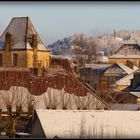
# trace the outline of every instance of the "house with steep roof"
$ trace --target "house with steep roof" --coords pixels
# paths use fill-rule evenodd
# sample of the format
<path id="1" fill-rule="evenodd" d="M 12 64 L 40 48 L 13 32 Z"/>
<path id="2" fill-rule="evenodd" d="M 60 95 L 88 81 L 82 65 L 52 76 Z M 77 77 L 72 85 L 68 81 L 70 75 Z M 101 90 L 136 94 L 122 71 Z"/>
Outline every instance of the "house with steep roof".
<path id="1" fill-rule="evenodd" d="M 122 63 L 117 62 L 113 64 L 104 71 L 102 77 L 103 78 L 106 80 L 106 87 L 109 89 L 113 88 L 114 89 L 120 91 L 126 88 L 131 85 L 131 80 L 132 80 L 134 76 L 134 72 L 138 70 L 138 69 L 135 65 L 135 69 L 131 69 L 131 68 L 127 66 Z M 99 85 L 98 89 L 102 89 L 101 87 L 103 86 L 102 82 L 103 82 L 102 78 L 99 83 Z"/>
<path id="2" fill-rule="evenodd" d="M 50 61 L 50 50 L 45 45 L 42 41 L 40 37 L 34 27 L 29 17 L 13 17 L 9 24 L 5 30 L 0 37 L 0 67 L 21 67 L 32 68 L 45 67 L 45 68 L 49 67 Z"/>
<path id="3" fill-rule="evenodd" d="M 123 44 L 113 55 L 109 57 L 109 62 L 110 64 L 114 64 L 114 63 L 118 62 L 122 63 L 131 67 L 133 67 L 133 65 L 136 65 L 138 68 L 140 65 L 140 46 L 137 44 Z"/>
<path id="4" fill-rule="evenodd" d="M 82 81 L 87 83 L 94 89 L 96 89 L 96 87 L 100 79 L 100 77 L 105 70 L 109 67 L 110 67 L 110 64 L 85 64 L 85 65 L 81 67 L 79 71 L 80 73 L 80 77 Z"/>

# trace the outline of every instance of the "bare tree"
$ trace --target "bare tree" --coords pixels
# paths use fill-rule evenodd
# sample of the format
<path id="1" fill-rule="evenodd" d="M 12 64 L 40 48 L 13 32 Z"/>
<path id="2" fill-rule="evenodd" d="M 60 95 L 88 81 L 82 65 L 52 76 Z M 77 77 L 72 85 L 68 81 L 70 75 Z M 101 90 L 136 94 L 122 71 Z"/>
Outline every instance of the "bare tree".
<path id="1" fill-rule="evenodd" d="M 71 101 L 71 96 L 72 98 L 71 94 L 65 92 L 63 88 L 60 92 L 60 97 L 61 105 L 62 109 L 67 110 L 65 109 L 71 108 L 71 104 L 72 106 Z"/>
<path id="2" fill-rule="evenodd" d="M 81 47 L 82 49 L 86 44 L 87 36 L 86 36 L 82 33 L 80 34 L 74 34 L 72 38 L 72 40 L 73 44 Z"/>
<path id="3" fill-rule="evenodd" d="M 96 54 L 97 47 L 93 39 L 88 39 L 87 42 L 86 47 L 88 58 L 88 60 L 86 61 L 91 62 L 92 58 L 93 60 Z"/>
<path id="4" fill-rule="evenodd" d="M 75 103 L 78 110 L 100 110 L 105 108 L 105 107 L 102 102 L 95 97 L 91 93 L 87 93 L 87 95 L 82 97 L 83 96 L 75 96 Z"/>
<path id="5" fill-rule="evenodd" d="M 44 94 L 44 98 L 45 106 L 47 109 L 57 109 L 57 108 L 60 104 L 60 96 L 57 90 L 50 88 L 48 89 L 46 94 Z"/>

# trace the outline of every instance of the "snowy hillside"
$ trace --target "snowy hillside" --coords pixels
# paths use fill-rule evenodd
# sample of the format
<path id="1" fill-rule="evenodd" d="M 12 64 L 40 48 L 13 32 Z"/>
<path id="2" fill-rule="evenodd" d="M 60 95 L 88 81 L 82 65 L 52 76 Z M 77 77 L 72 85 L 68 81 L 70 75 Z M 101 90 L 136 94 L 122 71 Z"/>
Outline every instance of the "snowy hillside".
<path id="1" fill-rule="evenodd" d="M 85 35 L 86 34 L 77 34 L 70 37 L 67 37 L 61 40 L 59 40 L 48 46 L 50 48 L 51 48 L 53 54 L 68 54 L 70 53 L 70 49 L 73 49 L 73 44 L 75 44 L 73 37 L 78 43 L 78 45 L 76 44 L 78 46 L 82 49 L 82 50 L 86 48 L 87 49 L 88 47 L 86 46 L 87 42 L 91 42 L 92 41 L 95 45 L 96 43 L 96 50 L 99 51 L 104 51 L 106 56 L 108 56 L 114 53 L 122 44 L 129 43 L 133 43 L 140 44 L 140 31 L 136 31 L 120 30 L 122 31 L 115 32 L 111 34 L 103 34 L 100 36 L 94 36 L 90 37 Z M 80 42 L 82 43 L 79 43 Z"/>
<path id="2" fill-rule="evenodd" d="M 51 48 L 53 54 L 63 54 L 63 53 L 62 49 L 63 50 L 70 48 L 71 44 L 72 44 L 72 40 L 71 37 L 67 37 L 61 40 L 59 40 L 50 45 L 47 46 L 50 48 Z"/>

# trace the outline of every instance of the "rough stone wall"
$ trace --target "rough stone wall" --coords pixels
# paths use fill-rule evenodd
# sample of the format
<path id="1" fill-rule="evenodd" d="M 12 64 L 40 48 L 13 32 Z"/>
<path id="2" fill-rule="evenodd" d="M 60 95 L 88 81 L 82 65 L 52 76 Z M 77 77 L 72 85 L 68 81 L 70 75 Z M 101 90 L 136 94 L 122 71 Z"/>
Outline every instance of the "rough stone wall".
<path id="1" fill-rule="evenodd" d="M 40 95 L 47 91 L 47 89 L 48 87 L 60 90 L 61 90 L 63 87 L 65 91 L 69 93 L 73 93 L 80 96 L 86 96 L 88 90 L 82 86 L 81 85 L 78 81 L 73 78 L 62 69 L 49 69 L 51 68 L 45 69 L 43 71 L 43 75 L 38 77 L 36 75 L 32 74 L 31 70 L 27 68 L 0 68 L 0 90 L 4 90 L 8 89 L 12 86 L 19 86 L 26 87 L 32 95 Z"/>
<path id="2" fill-rule="evenodd" d="M 42 65 L 41 66 L 46 68 L 49 67 L 50 63 L 50 57 L 49 52 L 38 51 L 37 55 L 39 55 L 37 57 L 39 58 L 37 59 L 42 61 Z"/>
<path id="3" fill-rule="evenodd" d="M 0 52 L 3 56 L 3 67 L 12 67 L 13 65 L 13 55 L 15 52 L 18 56 L 17 61 L 17 67 L 24 67 L 33 68 L 33 51 L 31 50 L 25 51 L 27 50 L 13 51 L 8 52 L 4 50 L 2 51 L 0 51 Z M 42 67 L 45 67 L 46 64 L 46 67 L 49 67 L 50 64 L 49 63 L 50 61 L 49 52 L 38 51 L 37 56 L 38 54 L 38 60 L 41 60 L 42 62 Z"/>
<path id="4" fill-rule="evenodd" d="M 12 65 L 12 56 L 11 52 L 6 50 L 6 51 L 2 53 L 3 55 L 3 66 L 6 67 L 11 67 Z"/>
<path id="5" fill-rule="evenodd" d="M 44 66 L 46 68 L 49 67 L 50 63 L 50 57 L 49 52 L 39 51 L 37 53 L 37 59 L 42 61 L 41 67 L 43 68 Z M 27 53 L 27 67 L 29 68 L 33 68 L 34 63 L 33 62 L 33 51 L 32 50 L 28 50 Z M 46 64 L 46 67 L 45 66 Z"/>
<path id="6" fill-rule="evenodd" d="M 13 65 L 13 55 L 14 53 L 18 55 L 17 62 L 17 67 L 27 67 L 27 52 L 25 51 L 8 51 L 2 50 L 4 51 L 0 51 L 1 55 L 2 53 L 3 59 L 2 57 L 3 61 L 3 67 L 12 67 Z"/>
<path id="7" fill-rule="evenodd" d="M 27 67 L 32 68 L 33 66 L 33 51 L 32 50 L 28 50 L 27 53 Z"/>

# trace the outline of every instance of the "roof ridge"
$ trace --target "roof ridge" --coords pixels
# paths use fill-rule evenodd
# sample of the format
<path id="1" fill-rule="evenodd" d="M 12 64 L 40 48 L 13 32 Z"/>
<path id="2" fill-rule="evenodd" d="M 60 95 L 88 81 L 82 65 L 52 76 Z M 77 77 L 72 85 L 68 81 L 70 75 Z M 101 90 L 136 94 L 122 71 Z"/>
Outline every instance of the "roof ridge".
<path id="1" fill-rule="evenodd" d="M 119 66 L 123 69 L 124 71 L 127 72 L 128 74 L 131 74 L 127 72 L 127 70 L 125 68 L 129 69 L 130 70 L 132 71 L 133 74 L 134 70 L 124 64 L 123 63 L 117 62 Z M 125 68 L 124 67 L 125 67 Z"/>
<path id="2" fill-rule="evenodd" d="M 117 54 L 119 51 L 120 50 L 125 47 L 128 46 L 136 46 L 140 47 L 140 45 L 137 43 L 125 43 L 120 46 L 122 47 L 120 47 L 115 51 L 113 55 Z"/>

